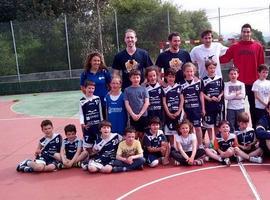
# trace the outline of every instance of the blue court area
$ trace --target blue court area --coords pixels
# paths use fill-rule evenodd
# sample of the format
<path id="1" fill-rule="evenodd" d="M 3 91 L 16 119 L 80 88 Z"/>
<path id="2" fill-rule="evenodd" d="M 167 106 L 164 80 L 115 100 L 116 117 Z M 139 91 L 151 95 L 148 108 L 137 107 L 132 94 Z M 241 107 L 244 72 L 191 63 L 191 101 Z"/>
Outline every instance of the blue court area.
<path id="1" fill-rule="evenodd" d="M 54 117 L 66 117 L 70 118 L 78 114 L 79 106 L 79 100 L 82 96 L 82 91 L 67 91 L 65 92 L 57 92 L 43 93 L 25 94 L 21 95 L 1 96 L 0 99 L 5 100 L 12 101 L 15 103 L 12 107 L 13 111 L 24 114 L 33 116 Z"/>

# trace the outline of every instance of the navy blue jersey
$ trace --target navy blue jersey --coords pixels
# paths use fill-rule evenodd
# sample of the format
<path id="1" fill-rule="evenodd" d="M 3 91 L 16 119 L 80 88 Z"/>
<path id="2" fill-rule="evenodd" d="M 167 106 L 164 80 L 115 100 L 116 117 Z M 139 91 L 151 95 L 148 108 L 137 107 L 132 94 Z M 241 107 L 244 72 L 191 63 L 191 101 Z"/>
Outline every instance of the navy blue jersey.
<path id="1" fill-rule="evenodd" d="M 250 144 L 256 141 L 256 138 L 254 129 L 250 127 L 245 128 L 247 129 L 241 131 L 239 130 L 240 131 L 235 131 L 235 135 L 237 136 L 238 144 L 243 145 L 243 146 L 246 145 Z"/>
<path id="2" fill-rule="evenodd" d="M 82 148 L 82 142 L 81 140 L 77 138 L 73 141 L 69 141 L 66 137 L 63 141 L 62 146 L 62 148 L 64 148 L 67 159 L 72 159 L 76 153 L 78 149 Z"/>
<path id="3" fill-rule="evenodd" d="M 203 93 L 207 96 L 211 98 L 212 97 L 218 97 L 224 90 L 224 83 L 222 77 L 217 75 L 214 77 L 209 77 L 207 76 L 202 79 L 203 89 Z M 205 100 L 205 108 L 206 112 L 210 112 L 212 111 L 217 112 L 222 110 L 223 102 L 223 100 L 219 101 L 221 102 L 209 101 Z"/>
<path id="4" fill-rule="evenodd" d="M 180 100 L 181 86 L 177 83 L 173 85 L 175 86 L 170 86 L 170 85 L 163 89 L 164 90 L 164 94 L 166 99 L 166 103 L 169 111 L 171 112 L 169 113 L 175 113 L 179 110 Z M 165 123 L 170 130 L 175 130 L 176 128 L 176 126 L 180 120 L 180 114 L 176 119 L 172 119 L 165 115 Z"/>
<path id="5" fill-rule="evenodd" d="M 165 51 L 160 54 L 159 55 L 156 61 L 156 65 L 161 68 L 164 68 L 165 73 L 173 64 L 173 62 L 177 62 L 183 64 L 179 67 L 182 67 L 182 65 L 188 62 L 191 62 L 191 60 L 190 56 L 188 52 L 183 50 L 179 50 L 177 53 L 173 53 L 169 50 Z M 176 79 L 176 83 L 182 83 L 184 79 L 183 73 L 181 69 L 178 71 L 177 72 Z"/>
<path id="6" fill-rule="evenodd" d="M 154 117 L 159 117 L 162 121 L 163 111 L 162 99 L 164 95 L 164 94 L 163 90 L 159 83 L 156 83 L 155 86 L 153 86 L 149 84 L 146 85 L 146 90 L 148 91 L 149 95 L 149 100 L 150 104 L 148 108 L 148 118 L 150 119 Z"/>
<path id="7" fill-rule="evenodd" d="M 181 93 L 183 94 L 184 100 L 184 106 L 185 112 L 188 112 L 190 110 L 194 110 L 194 108 L 197 112 L 201 112 L 201 108 L 200 93 L 202 90 L 201 80 L 197 80 L 197 81 L 192 80 L 190 84 L 188 81 L 185 81 L 181 86 Z"/>
<path id="8" fill-rule="evenodd" d="M 62 138 L 60 134 L 54 133 L 52 137 L 53 138 L 49 138 L 45 137 L 41 138 L 39 143 L 41 146 L 41 156 L 45 156 L 45 157 L 49 156 L 53 156 L 56 153 L 60 153 L 61 146 L 62 142 Z"/>
<path id="9" fill-rule="evenodd" d="M 116 158 L 116 154 L 118 146 L 118 145 L 122 139 L 122 136 L 116 133 L 111 133 L 110 137 L 104 140 L 101 137 L 100 135 L 95 142 L 93 149 L 98 152 L 97 153 L 94 157 L 94 161 L 100 163 L 104 165 L 111 163 Z"/>
<path id="10" fill-rule="evenodd" d="M 158 130 L 158 133 L 155 135 L 152 134 L 150 130 L 150 129 L 144 134 L 143 141 L 143 146 L 145 150 L 146 151 L 147 151 L 147 147 L 161 147 L 161 143 L 167 141 L 165 136 L 162 130 Z"/>
<path id="11" fill-rule="evenodd" d="M 268 113 L 267 115 L 265 115 L 260 119 L 259 120 L 256 127 L 256 135 L 258 139 L 263 140 L 270 140 L 270 117 Z"/>
<path id="12" fill-rule="evenodd" d="M 228 148 L 233 147 L 237 144 L 235 144 L 236 135 L 234 134 L 232 134 L 230 133 L 227 140 L 226 140 L 223 138 L 222 137 L 220 133 L 219 132 L 216 136 L 216 140 L 215 138 L 217 144 L 216 144 L 217 146 L 215 147 L 223 151 L 227 151 Z"/>
<path id="13" fill-rule="evenodd" d="M 122 51 L 115 55 L 112 66 L 112 68 L 118 70 L 122 71 L 122 77 L 123 81 L 122 88 L 124 89 L 131 85 L 131 83 L 129 79 L 129 72 L 133 69 L 137 69 L 141 71 L 141 74 L 143 74 L 143 69 L 149 66 L 152 66 L 153 64 L 147 51 L 144 50 L 139 48 L 136 48 L 135 54 L 131 55 L 127 53 L 126 49 Z M 142 75 L 141 77 L 141 81 L 142 83 L 144 78 Z"/>
<path id="14" fill-rule="evenodd" d="M 80 101 L 80 105 L 81 107 L 84 120 L 84 124 L 87 125 L 98 125 L 102 119 L 101 104 L 100 98 L 97 96 L 93 96 L 93 98 L 89 99 L 88 99 L 85 97 L 81 98 Z"/>

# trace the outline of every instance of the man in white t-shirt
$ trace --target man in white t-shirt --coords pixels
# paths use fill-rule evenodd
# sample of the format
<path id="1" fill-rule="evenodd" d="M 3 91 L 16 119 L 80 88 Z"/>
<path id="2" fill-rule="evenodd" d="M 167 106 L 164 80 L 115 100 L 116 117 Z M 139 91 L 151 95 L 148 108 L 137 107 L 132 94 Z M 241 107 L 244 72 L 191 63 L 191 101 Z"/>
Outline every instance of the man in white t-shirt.
<path id="1" fill-rule="evenodd" d="M 227 49 L 228 48 L 224 46 L 220 43 L 216 42 L 212 42 L 213 38 L 212 31 L 210 30 L 206 30 L 201 33 L 201 38 L 202 44 L 198 46 L 194 47 L 190 53 L 190 55 L 192 62 L 197 64 L 198 66 L 199 78 L 204 78 L 207 74 L 207 72 L 205 66 L 205 61 L 211 59 L 217 63 L 216 73 L 216 75 L 221 76 L 222 76 L 220 64 L 219 57 L 225 54 Z"/>

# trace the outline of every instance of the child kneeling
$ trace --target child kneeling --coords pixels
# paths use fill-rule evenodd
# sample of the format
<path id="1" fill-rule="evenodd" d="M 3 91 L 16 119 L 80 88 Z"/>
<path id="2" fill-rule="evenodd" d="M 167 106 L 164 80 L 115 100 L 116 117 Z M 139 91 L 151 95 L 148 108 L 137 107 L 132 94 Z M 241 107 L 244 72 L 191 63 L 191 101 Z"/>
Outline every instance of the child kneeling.
<path id="1" fill-rule="evenodd" d="M 60 160 L 61 160 L 60 156 L 60 152 L 62 140 L 61 134 L 53 133 L 53 125 L 51 121 L 49 120 L 43 120 L 41 123 L 41 129 L 45 136 L 41 138 L 38 145 L 37 149 L 35 152 L 36 159 L 33 161 L 29 159 L 22 161 L 17 167 L 17 171 L 20 172 L 48 172 L 56 170 Z"/>
<path id="2" fill-rule="evenodd" d="M 158 166 L 159 162 L 161 161 L 163 165 L 165 165 L 169 164 L 169 152 L 170 154 L 169 144 L 162 130 L 160 130 L 160 125 L 161 123 L 159 117 L 155 117 L 150 120 L 149 126 L 150 124 L 150 129 L 146 132 L 143 138 L 144 155 L 146 159 L 147 165 L 148 163 L 150 167 L 154 167 Z"/>
<path id="3" fill-rule="evenodd" d="M 175 143 L 175 148 L 172 148 L 171 155 L 171 156 L 174 160 L 182 165 L 203 165 L 203 159 L 205 155 L 205 150 L 200 148 L 197 148 L 198 145 L 196 135 L 192 132 L 193 130 L 192 124 L 187 120 L 183 120 L 178 126 L 177 131 L 178 135 L 174 135 L 176 144 Z"/>

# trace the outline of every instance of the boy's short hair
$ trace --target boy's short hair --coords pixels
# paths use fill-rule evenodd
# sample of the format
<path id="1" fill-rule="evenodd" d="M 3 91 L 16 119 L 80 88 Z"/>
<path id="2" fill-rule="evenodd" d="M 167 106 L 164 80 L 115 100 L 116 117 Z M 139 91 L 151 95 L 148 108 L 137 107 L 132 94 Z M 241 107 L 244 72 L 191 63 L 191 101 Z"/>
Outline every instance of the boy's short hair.
<path id="1" fill-rule="evenodd" d="M 168 68 L 165 72 L 165 76 L 170 76 L 168 75 L 176 76 L 176 72 L 177 73 L 175 69 L 171 68 Z"/>
<path id="2" fill-rule="evenodd" d="M 76 126 L 73 124 L 69 124 L 65 126 L 64 129 L 65 133 L 70 132 L 76 132 L 74 133 L 78 132 L 76 130 Z"/>
<path id="3" fill-rule="evenodd" d="M 208 30 L 203 31 L 200 36 L 202 37 L 200 38 L 204 38 L 206 35 L 211 34 L 212 38 L 213 37 L 212 30 L 206 29 Z"/>
<path id="4" fill-rule="evenodd" d="M 241 27 L 241 32 L 244 28 L 248 28 L 252 29 L 251 25 L 247 23 L 245 24 Z"/>
<path id="5" fill-rule="evenodd" d="M 47 120 L 43 120 L 41 123 L 41 128 L 42 128 L 49 125 L 53 126 L 52 122 L 50 121 L 52 120 L 45 119 Z"/>
<path id="6" fill-rule="evenodd" d="M 159 117 L 154 117 L 150 119 L 149 123 L 150 127 L 152 124 L 157 124 L 161 125 L 161 121 L 160 121 Z"/>
<path id="7" fill-rule="evenodd" d="M 100 129 L 105 126 L 109 126 L 111 129 L 112 125 L 111 122 L 107 121 L 108 120 L 105 120 L 101 121 L 99 125 L 99 129 Z"/>
<path id="8" fill-rule="evenodd" d="M 95 82 L 88 80 L 86 80 L 84 84 L 84 86 L 85 88 L 89 86 L 94 86 L 95 88 Z"/>
<path id="9" fill-rule="evenodd" d="M 217 64 L 214 60 L 210 59 L 207 59 L 205 62 L 205 67 L 207 70 L 209 66 L 212 65 L 217 66 Z"/>
<path id="10" fill-rule="evenodd" d="M 124 131 L 124 135 L 127 135 L 127 133 L 136 133 L 136 130 L 134 128 L 130 127 L 126 127 Z"/>
<path id="11" fill-rule="evenodd" d="M 229 121 L 225 120 L 223 120 L 219 122 L 221 123 L 218 124 L 218 128 L 220 128 L 222 125 L 227 124 L 229 127 L 230 125 Z"/>
<path id="12" fill-rule="evenodd" d="M 135 75 L 141 76 L 141 72 L 137 69 L 132 69 L 129 74 L 129 78 L 133 77 L 131 76 L 137 76 Z"/>
<path id="13" fill-rule="evenodd" d="M 179 129 L 180 129 L 180 128 L 183 124 L 187 124 L 189 127 L 190 128 L 189 133 L 190 135 L 193 131 L 193 126 L 191 122 L 187 119 L 183 119 L 180 123 L 177 124 L 177 129 L 176 129 L 178 134 L 182 135 L 181 134 L 181 133 Z"/>
<path id="14" fill-rule="evenodd" d="M 264 70 L 269 71 L 269 67 L 265 64 L 260 64 L 262 65 L 259 65 L 257 70 L 259 73 Z"/>
<path id="15" fill-rule="evenodd" d="M 238 114 L 237 117 L 237 122 L 242 122 L 246 123 L 249 122 L 249 116 L 247 112 L 242 112 Z"/>
<path id="16" fill-rule="evenodd" d="M 231 71 L 237 71 L 235 72 L 239 73 L 239 69 L 236 67 L 231 67 L 228 71 L 229 74 Z"/>
<path id="17" fill-rule="evenodd" d="M 180 33 L 178 32 L 174 32 L 170 33 L 168 37 L 168 41 L 172 41 L 172 38 L 178 36 L 180 37 Z"/>
<path id="18" fill-rule="evenodd" d="M 147 78 L 149 72 L 154 71 L 155 71 L 158 77 L 159 69 L 157 66 L 153 65 L 154 66 L 150 66 L 145 69 L 145 78 Z"/>

